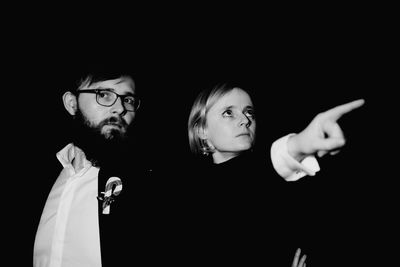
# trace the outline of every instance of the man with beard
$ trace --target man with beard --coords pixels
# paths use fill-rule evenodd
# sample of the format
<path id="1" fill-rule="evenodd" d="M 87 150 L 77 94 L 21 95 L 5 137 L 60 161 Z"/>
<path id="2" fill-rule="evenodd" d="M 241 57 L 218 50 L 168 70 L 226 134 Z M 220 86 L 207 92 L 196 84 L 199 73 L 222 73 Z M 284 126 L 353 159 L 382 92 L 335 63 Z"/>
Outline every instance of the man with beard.
<path id="1" fill-rule="evenodd" d="M 120 72 L 112 72 L 97 66 L 89 71 L 84 71 L 63 96 L 64 106 L 68 113 L 73 116 L 73 122 L 71 142 L 56 154 L 63 168 L 52 188 L 45 205 L 37 231 L 34 246 L 34 266 L 86 266 L 105 266 L 107 261 L 114 256 L 116 246 L 115 241 L 124 239 L 114 233 L 115 227 L 121 220 L 128 223 L 120 218 L 124 204 L 128 205 L 131 201 L 126 198 L 132 194 L 133 182 L 122 177 L 127 174 L 124 170 L 126 165 L 126 159 L 133 160 L 132 152 L 128 151 L 128 129 L 135 117 L 141 102 L 136 93 L 135 83 L 130 75 Z M 141 177 L 136 168 L 137 180 Z"/>
<path id="2" fill-rule="evenodd" d="M 69 86 L 63 96 L 64 107 L 73 118 L 72 136 L 69 143 L 57 154 L 57 158 L 63 167 L 49 194 L 41 216 L 35 239 L 33 261 L 35 267 L 64 266 L 82 267 L 118 266 L 132 262 L 168 262 L 170 244 L 173 240 L 175 234 L 169 226 L 173 226 L 176 219 L 171 212 L 171 198 L 175 189 L 172 179 L 156 179 L 151 175 L 138 152 L 132 150 L 129 145 L 128 134 L 140 106 L 140 99 L 136 93 L 135 83 L 131 75 L 108 67 L 103 69 L 101 65 L 91 65 L 89 69 L 79 74 L 73 84 Z M 311 166 L 299 163 L 288 155 L 284 137 L 282 138 L 275 143 L 274 161 L 279 168 L 278 172 L 298 179 L 306 175 L 312 175 L 319 170 L 318 164 Z"/>

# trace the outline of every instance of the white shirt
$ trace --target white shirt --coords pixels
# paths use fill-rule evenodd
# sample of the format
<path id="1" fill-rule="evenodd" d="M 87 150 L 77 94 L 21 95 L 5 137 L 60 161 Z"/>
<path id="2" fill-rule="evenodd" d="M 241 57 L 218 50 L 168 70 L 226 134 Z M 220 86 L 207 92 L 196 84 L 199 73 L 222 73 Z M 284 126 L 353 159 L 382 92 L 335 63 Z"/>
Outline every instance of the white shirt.
<path id="1" fill-rule="evenodd" d="M 273 143 L 271 147 L 271 159 L 274 167 L 278 174 L 282 177 L 287 181 L 295 181 L 307 175 L 314 176 L 320 169 L 318 162 L 314 156 L 309 156 L 299 162 L 289 155 L 287 145 L 288 140 L 290 136 L 295 135 L 292 133 L 280 138 Z"/>
<path id="2" fill-rule="evenodd" d="M 34 247 L 34 267 L 101 267 L 101 261 L 98 214 L 98 202 L 97 198 L 98 188 L 98 176 L 99 168 L 93 167 L 81 150 L 70 143 L 56 155 L 64 168 L 57 179 L 49 195 L 44 208 L 36 235 Z M 271 158 L 274 167 L 278 174 L 288 181 L 295 181 L 306 175 L 314 175 L 319 169 L 318 163 L 314 157 L 309 157 L 299 163 L 287 153 L 287 141 L 290 134 L 275 141 L 271 147 Z"/>
<path id="3" fill-rule="evenodd" d="M 56 154 L 58 159 L 64 167 L 52 188 L 45 205 L 40 221 L 36 236 L 34 247 L 34 267 L 100 267 L 101 265 L 98 214 L 98 204 L 97 195 L 98 187 L 97 180 L 99 169 L 92 166 L 90 162 L 86 160 L 83 152 L 78 148 L 70 144 Z"/>

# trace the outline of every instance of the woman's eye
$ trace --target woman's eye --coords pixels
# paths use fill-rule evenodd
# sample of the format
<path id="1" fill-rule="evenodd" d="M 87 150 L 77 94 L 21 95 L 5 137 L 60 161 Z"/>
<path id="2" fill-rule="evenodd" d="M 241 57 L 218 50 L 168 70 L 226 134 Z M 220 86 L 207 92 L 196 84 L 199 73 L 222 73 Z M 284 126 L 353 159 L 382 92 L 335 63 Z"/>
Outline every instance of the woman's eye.
<path id="1" fill-rule="evenodd" d="M 251 109 L 248 110 L 245 112 L 246 116 L 250 117 L 254 117 L 255 115 L 254 110 L 249 110 Z"/>
<path id="2" fill-rule="evenodd" d="M 224 111 L 222 115 L 224 116 L 222 117 L 232 117 L 233 116 L 233 112 L 231 110 L 227 110 L 225 111 Z"/>

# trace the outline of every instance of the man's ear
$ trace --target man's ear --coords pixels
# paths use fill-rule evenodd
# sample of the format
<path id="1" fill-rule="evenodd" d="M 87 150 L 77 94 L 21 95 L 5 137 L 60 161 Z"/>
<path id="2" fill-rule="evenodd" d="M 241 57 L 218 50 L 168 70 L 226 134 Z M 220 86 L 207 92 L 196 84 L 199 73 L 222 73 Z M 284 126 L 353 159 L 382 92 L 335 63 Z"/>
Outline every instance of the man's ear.
<path id="1" fill-rule="evenodd" d="M 72 115 L 75 115 L 77 110 L 77 100 L 76 96 L 72 93 L 68 91 L 69 92 L 64 93 L 63 97 L 63 101 L 65 109 Z"/>

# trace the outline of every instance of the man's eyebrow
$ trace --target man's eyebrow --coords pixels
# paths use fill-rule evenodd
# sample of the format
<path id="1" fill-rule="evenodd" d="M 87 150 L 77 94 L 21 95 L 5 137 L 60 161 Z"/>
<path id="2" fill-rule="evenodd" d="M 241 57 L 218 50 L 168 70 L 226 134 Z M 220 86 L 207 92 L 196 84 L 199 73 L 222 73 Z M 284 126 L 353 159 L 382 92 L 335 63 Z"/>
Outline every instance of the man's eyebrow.
<path id="1" fill-rule="evenodd" d="M 124 94 L 124 95 L 136 97 L 137 95 L 131 92 L 128 92 Z"/>
<path id="2" fill-rule="evenodd" d="M 93 89 L 104 90 L 111 91 L 115 91 L 115 89 L 107 87 L 104 87 L 100 85 L 96 87 Z"/>
<path id="3" fill-rule="evenodd" d="M 115 92 L 115 89 L 113 88 L 98 86 L 100 87 L 94 88 L 98 90 L 103 90 Z M 137 96 L 137 95 L 129 91 L 125 93 L 122 95 L 136 96 Z"/>

